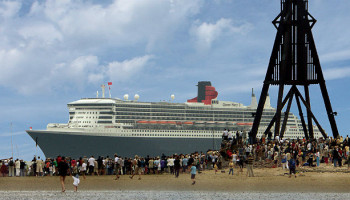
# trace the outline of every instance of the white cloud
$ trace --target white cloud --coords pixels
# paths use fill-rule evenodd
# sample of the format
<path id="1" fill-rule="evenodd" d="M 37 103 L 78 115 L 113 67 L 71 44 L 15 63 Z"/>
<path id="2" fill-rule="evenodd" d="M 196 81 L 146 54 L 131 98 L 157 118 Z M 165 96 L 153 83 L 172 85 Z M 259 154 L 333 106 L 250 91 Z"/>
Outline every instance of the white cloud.
<path id="1" fill-rule="evenodd" d="M 0 2 L 0 17 L 5 18 L 10 18 L 16 16 L 21 7 L 21 3 L 20 2 L 10 1 L 2 1 L 4 2 Z"/>
<path id="2" fill-rule="evenodd" d="M 213 42 L 221 37 L 226 35 L 231 36 L 236 33 L 240 34 L 244 34 L 250 30 L 251 29 L 251 25 L 247 23 L 245 23 L 241 25 L 234 25 L 234 24 L 231 19 L 221 18 L 215 23 L 214 24 L 210 23 L 204 22 L 198 25 L 199 21 L 197 21 L 197 24 L 194 24 L 191 30 L 191 34 L 196 38 L 196 44 L 198 49 L 210 49 L 211 47 Z"/>
<path id="3" fill-rule="evenodd" d="M 334 68 L 323 70 L 324 76 L 326 80 L 342 79 L 343 78 L 350 77 L 350 67 L 345 67 L 343 68 Z"/>
<path id="4" fill-rule="evenodd" d="M 343 50 L 341 51 L 328 53 L 320 56 L 321 61 L 326 62 L 333 62 L 337 61 L 350 60 L 350 50 Z"/>
<path id="5" fill-rule="evenodd" d="M 132 78 L 132 76 L 141 71 L 152 57 L 153 56 L 148 55 L 144 55 L 146 56 L 134 58 L 130 60 L 126 60 L 122 62 L 114 62 L 110 63 L 107 67 L 107 75 L 109 76 L 110 80 L 117 81 L 124 81 Z"/>
<path id="6" fill-rule="evenodd" d="M 26 26 L 25 26 L 20 29 L 19 29 L 18 33 L 22 38 L 25 41 L 31 41 L 31 43 L 35 42 L 35 44 L 37 44 L 45 48 L 47 46 L 54 44 L 54 43 L 62 41 L 63 37 L 61 33 L 54 27 L 54 25 L 47 23 L 40 23 L 34 24 L 33 22 L 33 24 Z"/>
<path id="7" fill-rule="evenodd" d="M 181 1 L 173 0 L 169 1 L 149 0 L 130 1 L 126 0 L 115 0 L 104 5 L 90 1 L 80 0 L 76 1 L 70 0 L 48 0 L 46 1 L 34 1 L 29 10 L 20 12 L 22 4 L 17 2 L 5 1 L 0 3 L 0 42 L 2 46 L 0 53 L 0 86 L 7 88 L 15 89 L 22 94 L 40 93 L 53 91 L 60 88 L 80 87 L 89 83 L 94 84 L 107 79 L 112 79 L 120 81 L 127 81 L 134 75 L 141 71 L 151 58 L 154 50 L 159 51 L 160 47 L 165 45 L 179 29 L 187 26 L 190 18 L 198 13 L 202 4 L 201 0 L 187 1 Z M 137 53 L 125 53 L 123 48 L 127 48 L 131 52 Z M 109 53 L 114 50 L 118 53 Z"/>

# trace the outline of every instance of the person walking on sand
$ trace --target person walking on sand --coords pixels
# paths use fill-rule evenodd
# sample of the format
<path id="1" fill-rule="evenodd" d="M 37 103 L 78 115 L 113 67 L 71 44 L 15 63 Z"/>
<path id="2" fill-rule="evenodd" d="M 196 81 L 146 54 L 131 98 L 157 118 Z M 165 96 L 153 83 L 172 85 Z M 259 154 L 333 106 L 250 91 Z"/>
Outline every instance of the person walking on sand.
<path id="1" fill-rule="evenodd" d="M 191 173 L 190 171 L 191 175 L 192 184 L 193 186 L 196 182 L 195 178 L 196 174 L 196 170 L 197 170 L 195 165 L 191 165 L 191 169 L 190 167 Z"/>
<path id="2" fill-rule="evenodd" d="M 62 187 L 62 192 L 65 192 L 65 179 L 68 173 L 69 167 L 67 162 L 65 158 L 66 157 L 62 157 L 62 159 L 60 163 L 58 165 L 58 170 L 60 178 L 60 182 Z"/>
<path id="3" fill-rule="evenodd" d="M 80 183 L 80 181 L 78 173 L 76 173 L 75 176 L 72 176 L 73 180 L 74 191 L 77 192 L 79 183 Z"/>
<path id="4" fill-rule="evenodd" d="M 134 167 L 134 172 L 133 172 L 131 177 L 130 175 L 130 179 L 132 179 L 136 173 L 137 174 L 139 175 L 139 179 L 137 180 L 141 180 L 141 172 L 140 174 L 141 169 L 139 168 L 141 168 L 141 164 L 138 156 L 136 155 L 134 160 L 133 161 L 133 165 L 135 168 Z"/>

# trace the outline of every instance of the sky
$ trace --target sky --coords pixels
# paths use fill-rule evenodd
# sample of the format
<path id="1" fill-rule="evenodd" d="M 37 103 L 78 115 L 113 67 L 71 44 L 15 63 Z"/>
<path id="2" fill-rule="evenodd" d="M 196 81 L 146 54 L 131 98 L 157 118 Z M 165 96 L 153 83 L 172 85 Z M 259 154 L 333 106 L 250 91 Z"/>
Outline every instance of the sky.
<path id="1" fill-rule="evenodd" d="M 111 90 L 112 97 L 122 98 L 127 93 L 131 98 L 138 93 L 141 101 L 156 102 L 170 99 L 171 94 L 175 95 L 175 102 L 181 103 L 198 95 L 196 85 L 198 81 L 210 81 L 219 93 L 218 99 L 250 104 L 252 87 L 259 98 L 271 53 L 276 31 L 271 22 L 280 13 L 280 0 L 147 0 L 17 0 L 0 0 L 0 158 L 9 158 L 12 154 L 12 146 L 14 156 L 29 160 L 35 155 L 43 156 L 42 150 L 35 147 L 35 142 L 24 132 L 30 128 L 44 130 L 48 123 L 67 123 L 68 119 L 67 103 L 83 98 L 96 96 L 101 84 L 113 83 Z M 350 27 L 348 23 L 350 19 L 350 0 L 309 0 L 309 11 L 318 21 L 312 30 L 333 108 L 338 113 L 336 120 L 340 134 L 346 136 L 350 130 L 347 124 L 350 118 L 349 92 L 350 76 Z M 331 131 L 319 87 L 315 85 L 310 87 L 312 109 L 324 129 L 331 135 Z M 270 92 L 272 106 L 276 107 L 277 97 L 277 87 L 271 87 Z M 296 113 L 296 105 L 294 101 L 292 111 Z"/>

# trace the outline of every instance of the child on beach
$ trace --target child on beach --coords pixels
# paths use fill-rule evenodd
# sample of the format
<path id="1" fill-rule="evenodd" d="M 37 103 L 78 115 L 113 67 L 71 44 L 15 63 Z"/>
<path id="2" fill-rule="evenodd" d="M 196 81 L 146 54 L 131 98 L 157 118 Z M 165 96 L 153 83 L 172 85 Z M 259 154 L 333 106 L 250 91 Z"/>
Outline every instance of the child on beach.
<path id="1" fill-rule="evenodd" d="M 78 186 L 80 182 L 79 176 L 77 172 L 75 175 L 76 176 L 72 176 L 73 180 L 74 191 L 77 192 Z"/>
<path id="2" fill-rule="evenodd" d="M 192 165 L 190 169 L 191 169 L 191 175 L 192 185 L 194 185 L 196 183 L 195 178 L 196 174 L 196 170 L 197 170 L 195 165 Z"/>
<path id="3" fill-rule="evenodd" d="M 234 164 L 232 160 L 229 165 L 229 175 L 230 175 L 232 171 L 232 176 L 234 173 L 234 169 L 233 171 L 234 165 Z"/>
<path id="4" fill-rule="evenodd" d="M 216 163 L 214 165 L 215 175 L 217 173 L 218 169 L 218 167 Z"/>

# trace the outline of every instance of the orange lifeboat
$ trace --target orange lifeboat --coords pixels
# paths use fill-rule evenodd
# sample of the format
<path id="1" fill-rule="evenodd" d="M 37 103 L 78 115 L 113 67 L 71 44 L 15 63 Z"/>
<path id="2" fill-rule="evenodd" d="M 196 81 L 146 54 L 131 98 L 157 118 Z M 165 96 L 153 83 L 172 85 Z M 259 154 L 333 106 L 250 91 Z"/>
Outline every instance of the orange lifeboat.
<path id="1" fill-rule="evenodd" d="M 247 123 L 237 123 L 238 126 L 250 126 L 254 124 L 250 122 L 249 122 Z"/>
<path id="2" fill-rule="evenodd" d="M 191 122 L 183 122 L 183 124 L 188 125 L 193 125 L 195 123 Z"/>

